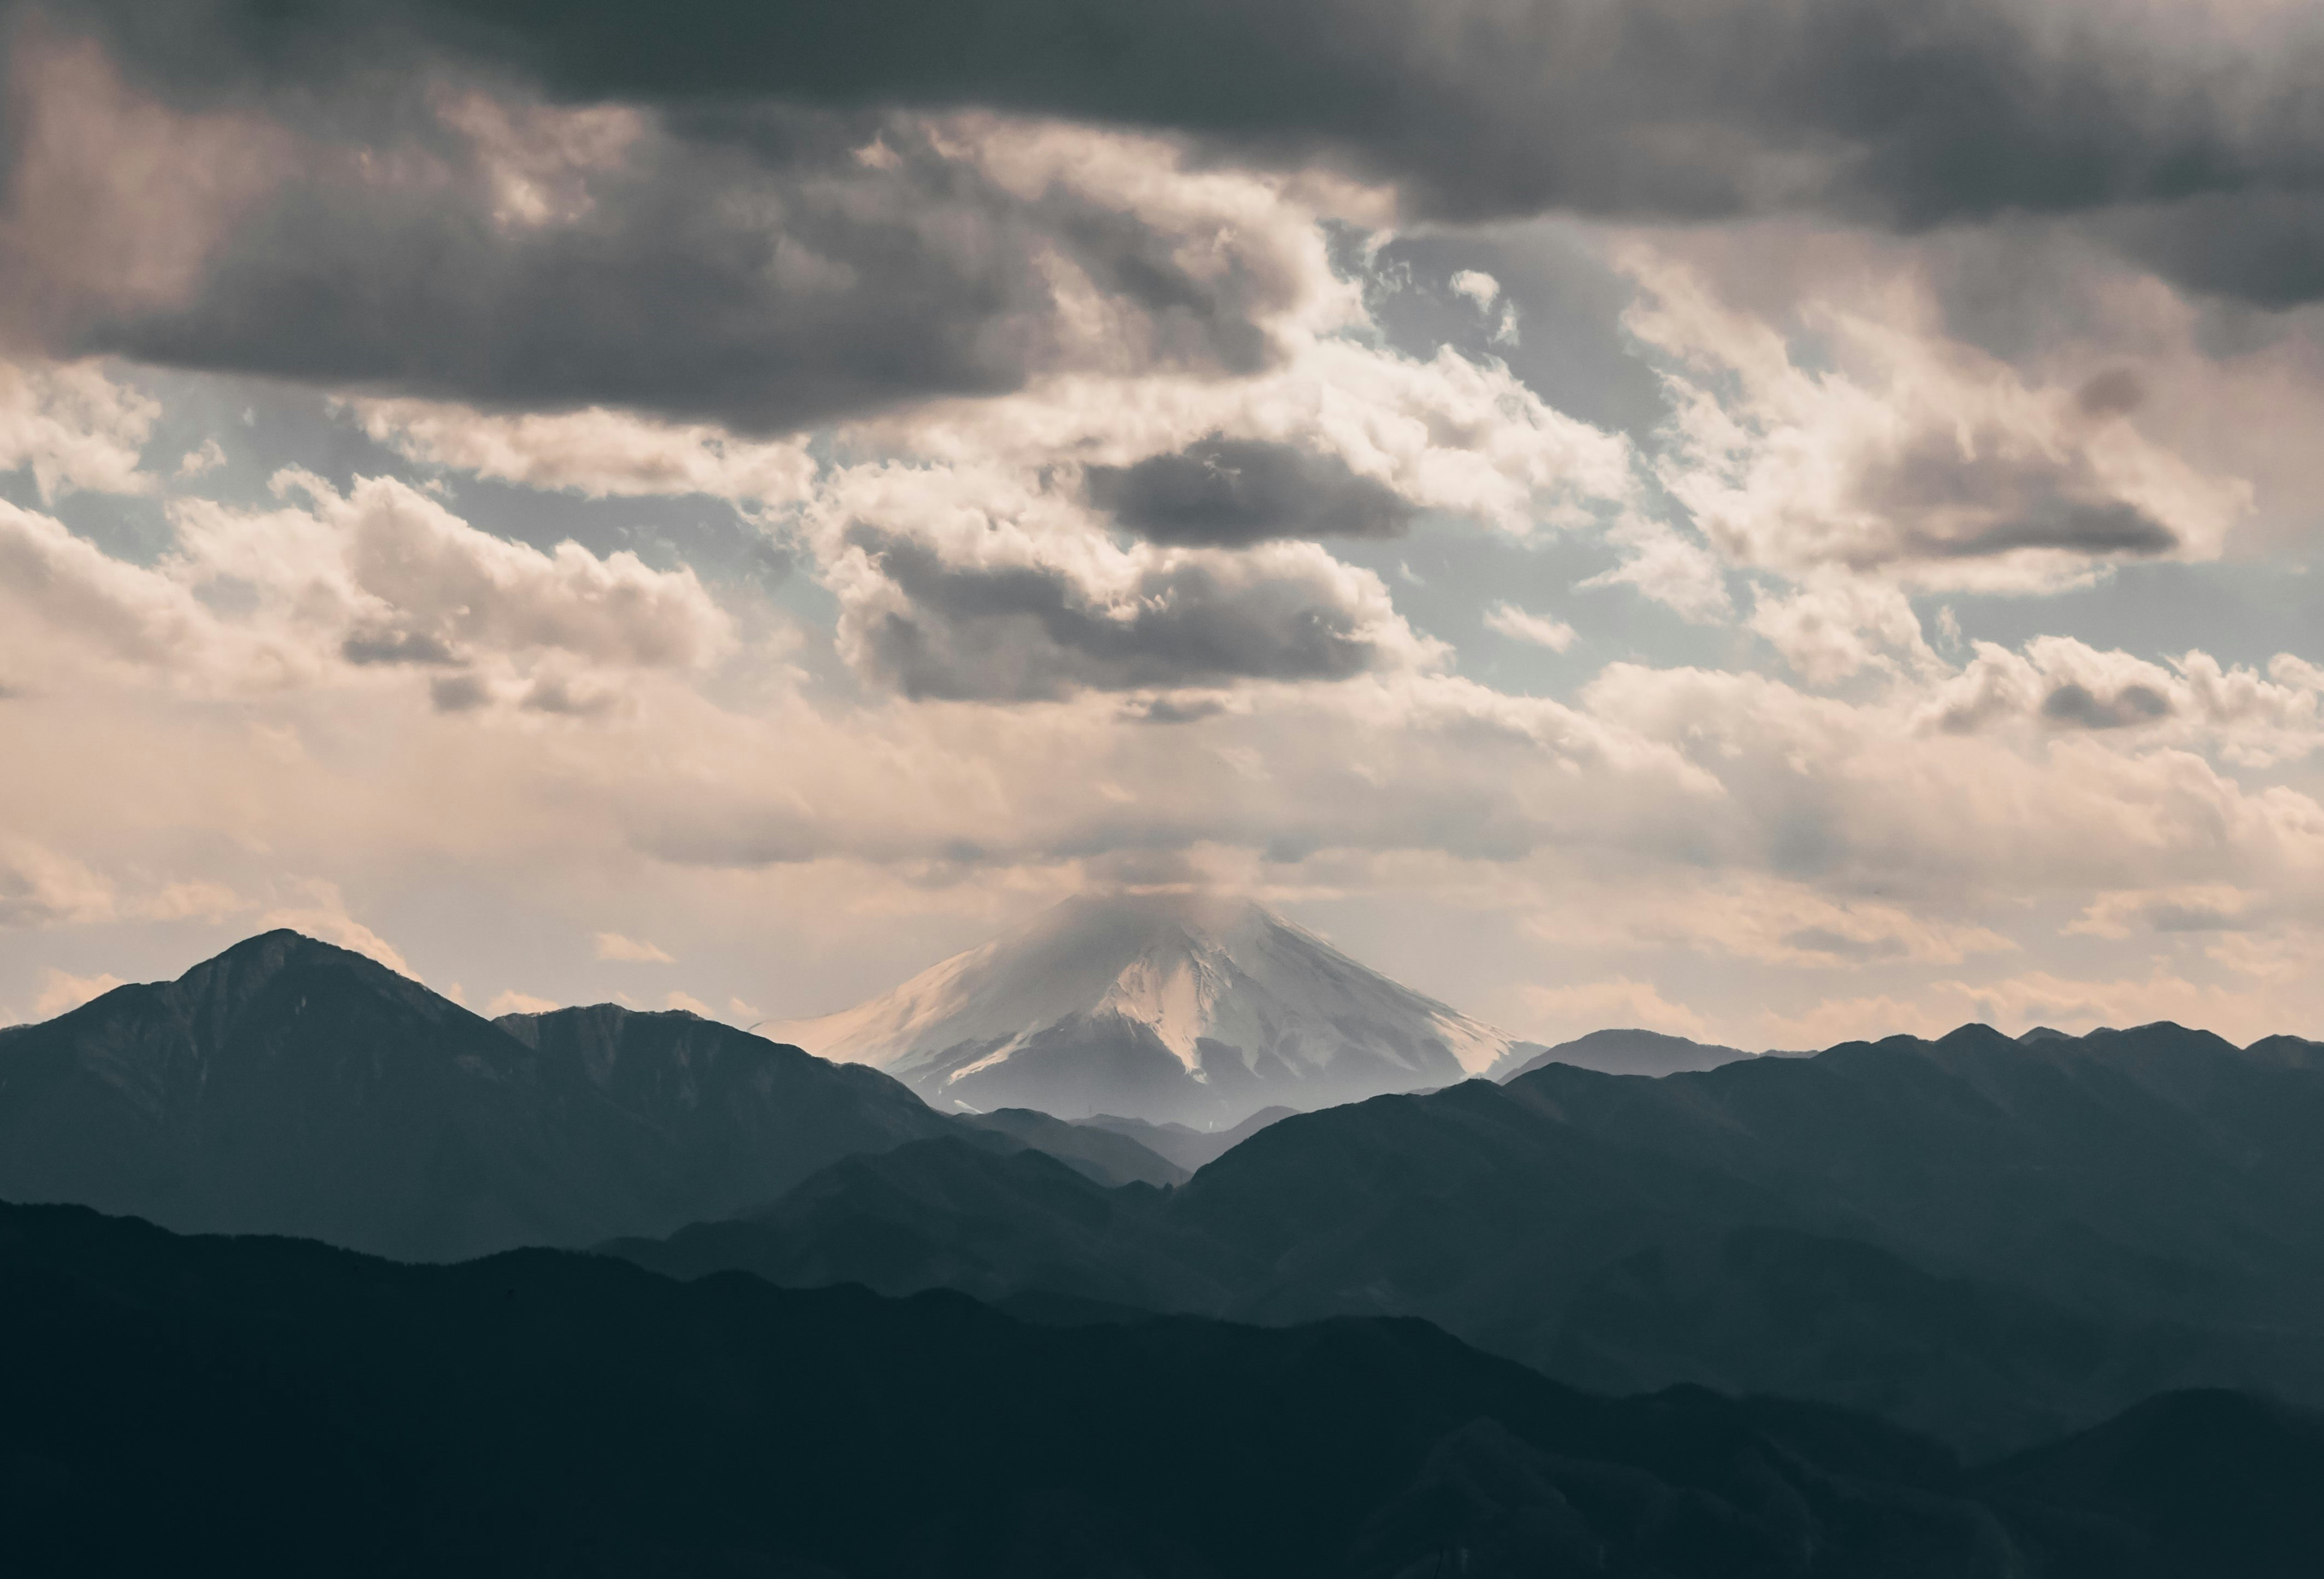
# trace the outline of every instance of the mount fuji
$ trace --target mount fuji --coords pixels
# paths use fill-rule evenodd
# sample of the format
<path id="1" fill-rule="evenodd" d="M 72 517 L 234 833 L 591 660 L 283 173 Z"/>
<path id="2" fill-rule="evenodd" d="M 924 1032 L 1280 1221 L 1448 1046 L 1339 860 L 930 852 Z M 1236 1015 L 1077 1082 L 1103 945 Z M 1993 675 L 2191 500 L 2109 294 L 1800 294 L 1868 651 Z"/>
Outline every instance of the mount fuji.
<path id="1" fill-rule="evenodd" d="M 1366 968 L 1308 931 L 1249 900 L 1180 893 L 1145 893 L 1070 899 L 1014 934 L 943 961 L 888 993 L 839 1014 L 770 1028 L 770 1032 L 835 1061 L 869 1063 L 901 1080 L 941 1110 L 1031 1107 L 1070 1120 L 1104 1114 L 1208 1128 L 1230 1126 L 1272 1104 L 1311 1109 L 1389 1093 L 1450 1085 L 1480 1074 L 1526 1044 Z"/>

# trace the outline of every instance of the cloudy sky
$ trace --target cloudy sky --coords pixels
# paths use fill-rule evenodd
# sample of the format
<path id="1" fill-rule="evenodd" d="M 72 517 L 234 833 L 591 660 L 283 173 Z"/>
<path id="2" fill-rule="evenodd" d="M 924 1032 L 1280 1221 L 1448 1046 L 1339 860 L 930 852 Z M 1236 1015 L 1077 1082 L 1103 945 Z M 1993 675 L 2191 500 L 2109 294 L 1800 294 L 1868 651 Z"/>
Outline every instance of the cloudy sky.
<path id="1" fill-rule="evenodd" d="M 0 0 L 0 1022 L 55 1013 L 115 978 L 153 979 L 275 924 L 365 948 L 477 1008 L 622 997 L 749 1020 L 834 1011 L 1078 891 L 1185 883 L 1247 889 L 1407 983 L 1529 1037 L 1634 1023 L 1763 1048 L 1987 1020 L 2006 1030 L 2176 1019 L 2238 1036 L 2324 1030 L 2324 18 L 2300 0 L 863 0 L 842 4 Z"/>

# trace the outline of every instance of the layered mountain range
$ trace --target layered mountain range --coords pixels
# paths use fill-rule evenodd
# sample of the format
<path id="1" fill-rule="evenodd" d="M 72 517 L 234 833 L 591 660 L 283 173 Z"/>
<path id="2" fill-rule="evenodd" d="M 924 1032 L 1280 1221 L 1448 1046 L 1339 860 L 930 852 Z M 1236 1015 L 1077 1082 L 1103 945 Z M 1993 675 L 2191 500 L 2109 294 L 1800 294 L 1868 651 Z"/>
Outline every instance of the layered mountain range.
<path id="1" fill-rule="evenodd" d="M 788 1284 L 857 1280 L 889 1292 L 948 1286 L 996 1300 L 1038 1292 L 1105 1304 L 1276 1322 L 1351 1315 L 1411 1314 L 1567 1380 L 1620 1391 L 1689 1380 L 1738 1392 L 1781 1392 L 1882 1413 L 1976 1452 L 1997 1452 L 2098 1419 L 2166 1386 L 2253 1386 L 2324 1404 L 2324 1046 L 2281 1037 L 2241 1049 L 2208 1034 L 2163 1026 L 2019 1043 L 1977 1026 L 1932 1043 L 1903 1038 L 1651 1079 L 1550 1065 L 1502 1085 L 1482 1081 L 1281 1119 L 1169 1190 L 1105 1189 L 1038 1155 L 1000 1157 L 945 1140 L 846 1159 L 804 1183 L 770 1210 L 617 1251 L 674 1276 L 738 1267 Z"/>
<path id="2" fill-rule="evenodd" d="M 249 939 L 170 983 L 120 987 L 56 1020 L 0 1037 L 0 1200 L 75 1202 L 189 1231 L 291 1234 L 412 1260 L 454 1260 L 522 1244 L 586 1244 L 623 1233 L 661 1233 L 770 1202 L 839 1158 L 942 1135 L 1010 1149 L 1030 1134 L 1102 1182 L 1176 1181 L 1187 1172 L 1120 1134 L 1070 1127 L 1041 1113 L 993 1114 L 970 1123 L 936 1113 L 902 1085 L 866 1067 L 838 1065 L 683 1011 L 644 1013 L 609 1004 L 484 1020 L 361 955 L 282 930 Z"/>
<path id="3" fill-rule="evenodd" d="M 71 1397 L 111 1398 L 115 1436 L 161 1424 L 120 1483 L 175 1508 L 209 1482 L 164 1483 L 169 1452 L 276 1451 L 235 1431 L 308 1433 L 324 1485 L 294 1465 L 282 1482 L 379 1540 L 336 1566 L 454 1568 L 582 1529 L 609 1573 L 1415 1573 L 2274 1574 L 2278 1545 L 2243 1553 L 2207 1510 L 2149 1516 L 2189 1474 L 2275 1541 L 2302 1501 L 2268 1479 L 2313 1450 L 2324 1356 L 2324 1044 L 2280 1036 L 2243 1047 L 2173 1025 L 2011 1039 L 1984 1027 L 1773 1057 L 1625 1030 L 1538 1050 L 1393 986 L 1256 910 L 1196 914 L 1176 902 L 1052 917 L 1039 946 L 978 951 L 888 1025 L 922 1028 L 897 1078 L 691 1016 L 601 1005 L 484 1020 L 358 955 L 281 931 L 248 940 L 172 982 L 120 988 L 46 1024 L 0 1030 L 0 1200 L 74 1203 L 188 1232 L 293 1236 L 411 1261 L 456 1261 L 518 1246 L 595 1247 L 594 1257 L 516 1257 L 430 1272 L 284 1243 L 189 1242 L 69 1211 L 0 1214 L 12 1352 L 68 1357 L 61 1381 L 18 1366 L 0 1409 L 0 1515 L 83 1531 L 105 1494 L 102 1430 L 60 1421 Z M 848 1507 L 830 1475 L 875 1473 L 844 1401 L 849 1388 L 976 1473 L 886 1534 L 760 1512 L 715 1511 L 722 1475 L 786 1474 Z M 1260 1086 L 1310 1101 L 1381 1080 L 1427 1085 L 1316 1109 L 1260 1106 L 1231 1126 L 1088 1108 L 1122 1090 L 1104 1050 L 1076 1066 L 1051 1010 L 1115 991 L 1120 1017 L 1174 1059 L 1176 1102 L 1238 1067 L 1237 1104 L 1162 1109 L 1222 1118 Z M 433 1432 L 466 1430 L 540 1470 L 525 1494 L 564 1522 L 546 1536 L 420 1469 Z M 1209 1477 L 1266 1479 L 1275 1453 L 1357 1480 L 1245 1528 L 1246 1510 L 1187 1525 L 1173 1498 L 1231 1497 Z M 782 1448 L 733 1446 L 800 1377 L 795 1342 L 839 1367 L 800 1428 L 856 1444 L 809 1473 Z M 1084 1410 L 1062 1399 L 1113 1400 L 1065 1434 L 1085 1445 L 1127 1430 L 1181 1458 L 1248 1441 L 1213 1465 L 1065 1464 L 1012 1409 Z M 625 1443 L 669 1430 L 727 1443 L 733 1464 L 632 1466 Z M 539 1412 L 642 1491 L 574 1471 L 537 1440 Z M 925 1347 L 927 1394 L 871 1380 L 893 1344 Z M 707 1424 L 686 1399 L 747 1373 L 749 1398 Z M 220 1551 L 244 1538 L 189 1502 L 177 1512 Z M 943 1402 L 950 1379 L 983 1366 L 991 1395 Z M 497 1392 L 478 1381 L 462 1344 L 521 1380 Z M 1662 1397 L 1649 1407 L 1581 1399 L 1550 1384 Z M 988 1052 L 963 1060 L 954 1031 L 978 1025 Z M 542 1404 L 555 1385 L 581 1385 L 572 1414 Z M 104 1356 L 140 1355 L 109 1394 Z M 1333 1021 L 1330 971 L 1353 1006 Z"/>
<path id="4" fill-rule="evenodd" d="M 1351 1319 L 1274 1331 L 1187 1317 L 1038 1325 L 950 1294 L 891 1301 L 855 1288 L 795 1293 L 737 1276 L 679 1284 L 600 1257 L 533 1250 L 447 1268 L 410 1267 L 283 1239 L 185 1238 L 74 1208 L 1 1206 L 0 1552 L 27 1579 L 196 1569 L 253 1575 L 546 1574 L 792 1579 L 1406 1579 L 1586 1574 L 1612 1579 L 2294 1579 L 2324 1547 L 2324 1418 L 2228 1392 L 2174 1393 L 2010 1459 L 1967 1469 L 1945 1448 L 1873 1418 L 1808 1404 L 1721 1398 L 1695 1388 L 1617 1400 L 1576 1392 L 1416 1322 Z"/>

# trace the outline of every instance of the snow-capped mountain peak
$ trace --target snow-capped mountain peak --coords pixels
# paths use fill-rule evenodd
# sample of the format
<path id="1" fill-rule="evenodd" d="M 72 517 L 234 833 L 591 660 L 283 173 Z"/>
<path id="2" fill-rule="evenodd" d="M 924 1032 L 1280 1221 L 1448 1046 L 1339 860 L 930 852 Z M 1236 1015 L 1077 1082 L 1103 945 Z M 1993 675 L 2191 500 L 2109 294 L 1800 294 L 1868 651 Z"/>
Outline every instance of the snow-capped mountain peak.
<path id="1" fill-rule="evenodd" d="M 1097 1113 L 1220 1125 L 1275 1103 L 1310 1107 L 1397 1090 L 1449 1084 L 1485 1069 L 1509 1048 L 1512 1039 L 1360 965 L 1317 937 L 1249 900 L 1208 894 L 1141 893 L 1074 898 L 1014 934 L 950 958 L 853 1011 L 771 1029 L 825 1057 L 872 1063 L 912 1084 L 938 1106 L 1034 1106 L 1071 1118 Z"/>

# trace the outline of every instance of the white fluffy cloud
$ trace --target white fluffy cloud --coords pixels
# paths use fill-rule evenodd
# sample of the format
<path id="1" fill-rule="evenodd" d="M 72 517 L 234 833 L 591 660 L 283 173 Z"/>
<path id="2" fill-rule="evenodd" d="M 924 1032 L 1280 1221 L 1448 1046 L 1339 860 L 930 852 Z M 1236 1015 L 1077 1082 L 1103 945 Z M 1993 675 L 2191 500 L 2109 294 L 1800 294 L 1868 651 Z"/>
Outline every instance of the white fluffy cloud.
<path id="1" fill-rule="evenodd" d="M 1510 638 L 1561 652 L 1570 650 L 1578 637 L 1573 628 L 1563 621 L 1528 612 L 1505 601 L 1488 609 L 1484 621 L 1487 627 Z"/>
<path id="2" fill-rule="evenodd" d="M 1392 531 L 1421 511 L 1460 514 L 1514 533 L 1592 524 L 1633 499 L 1637 474 L 1627 441 L 1556 411 L 1500 364 L 1444 349 L 1425 359 L 1392 351 L 1370 334 L 1358 291 L 1329 266 L 1317 209 L 1279 178 L 1187 167 L 1176 149 L 1155 140 L 966 116 L 939 132 L 939 144 L 1027 200 L 1063 189 L 1178 238 L 1174 264 L 1202 278 L 1247 269 L 1265 281 L 1274 356 L 1237 379 L 1176 364 L 1150 345 L 1101 366 L 1083 362 L 996 396 L 928 402 L 839 429 L 826 459 L 791 441 L 765 444 L 603 411 L 499 417 L 407 401 L 363 404 L 367 431 L 417 458 L 498 478 L 596 494 L 705 491 L 801 522 L 821 579 L 839 599 L 839 651 L 865 677 L 918 698 L 1052 699 L 1084 688 L 1150 692 L 1430 669 L 1448 654 L 1402 620 L 1381 580 L 1310 541 L 1120 541 L 1094 495 L 1099 473 L 1165 463 L 1210 443 L 1324 465 Z M 1051 282 L 1092 345 L 1156 333 L 1156 320 L 1119 321 L 1119 303 L 1065 270 Z M 1694 583 L 1665 593 L 1696 610 L 1726 598 L 1706 560 L 1675 567 Z M 1339 520 L 1328 512 L 1285 529 L 1290 539 L 1332 533 Z M 1370 199 L 1342 191 L 1333 200 L 1360 209 Z"/>
<path id="3" fill-rule="evenodd" d="M 76 859 L 26 838 L 0 837 L 0 927 L 14 928 L 79 924 L 111 919 L 116 912 L 113 883 Z"/>
<path id="4" fill-rule="evenodd" d="M 1396 613 L 1384 584 L 1373 573 L 1340 564 L 1313 544 L 1277 544 L 1241 553 L 1115 547 L 1102 539 L 1044 540 L 996 524 L 976 536 L 937 542 L 861 524 L 851 528 L 825 569 L 841 602 L 840 648 L 861 669 L 912 697 L 1010 701 L 1058 698 L 1084 687 L 1112 690 L 1167 689 L 1250 680 L 1339 681 L 1370 672 L 1430 668 L 1443 659 L 1442 646 L 1417 636 Z"/>
<path id="5" fill-rule="evenodd" d="M 1716 1039 L 1786 1046 L 1793 1033 L 1740 1010 L 1733 990 L 1674 986 L 1687 961 L 1757 972 L 1752 993 L 1805 1016 L 1840 977 L 1870 972 L 1917 1018 L 1966 1014 L 1970 1002 L 1941 983 L 2072 974 L 2051 950 L 2188 941 L 2192 963 L 2282 993 L 2305 990 L 2279 965 L 2324 864 L 2324 813 L 2309 789 L 2240 779 L 2235 753 L 2291 739 L 2305 717 L 2286 680 L 2220 671 L 2219 696 L 2259 697 L 2256 713 L 2194 705 L 2200 655 L 2163 673 L 2171 718 L 2113 728 L 2067 727 L 2042 716 L 2039 689 L 2016 714 L 1953 731 L 1941 722 L 1960 689 L 2000 661 L 1984 651 L 1940 675 L 1901 665 L 1878 690 L 1842 699 L 1763 676 L 1613 663 L 1569 701 L 1511 697 L 1421 665 L 1322 684 L 1253 679 L 1220 692 L 1081 692 L 1037 707 L 825 695 L 801 683 L 715 700 L 683 670 L 668 671 L 650 706 L 602 717 L 586 732 L 475 728 L 407 683 L 370 693 L 363 731 L 346 729 L 331 699 L 379 670 L 348 664 L 226 702 L 239 724 L 118 680 L 1 702 L 47 771 L 0 785 L 0 818 L 47 854 L 11 862 L 17 924 L 63 928 L 132 914 L 130 881 L 108 853 L 133 845 L 145 870 L 277 897 L 224 917 L 404 937 L 410 923 L 382 920 L 378 893 L 418 881 L 521 885 L 555 910 L 595 917 L 592 929 L 696 963 L 724 951 L 719 929 L 788 927 L 807 914 L 840 918 L 843 934 L 970 904 L 982 916 L 1093 880 L 1236 881 L 1289 894 L 1407 893 L 1536 919 L 1524 934 L 1566 981 L 1648 983 Z M 284 870 L 342 873 L 360 909 L 280 887 Z M 785 1011 L 807 986 L 744 974 L 730 990 Z M 641 894 L 701 927 L 646 933 L 631 907 Z M 2086 673 L 2043 648 L 2006 655 L 2038 678 Z M 1637 993 L 1604 1006 L 1679 1030 L 1692 1025 Z M 134 771 L 140 759 L 170 762 L 166 781 Z M 609 946 L 581 934 L 577 959 Z"/>
<path id="6" fill-rule="evenodd" d="M 2249 482 L 2201 470 L 2132 420 L 2146 386 L 2128 369 L 2100 370 L 2077 383 L 2050 382 L 1949 335 L 1932 284 L 1909 263 L 1859 257 L 1856 276 L 1835 275 L 1776 314 L 1735 306 L 1704 269 L 1651 244 L 1632 243 L 1618 256 L 1641 291 L 1625 324 L 1662 357 L 1675 416 L 1656 470 L 1716 550 L 1733 562 L 1799 574 L 1826 567 L 1861 572 L 1893 568 L 1925 586 L 2034 587 L 2089 575 L 2094 567 L 2126 557 L 2213 558 L 2254 505 Z"/>
<path id="7" fill-rule="evenodd" d="M 2173 743 L 2209 749 L 2233 762 L 2257 767 L 2306 756 L 2324 744 L 2324 716 L 2319 716 L 2324 670 L 2288 653 L 2276 656 L 2265 675 L 2249 668 L 2223 666 L 2209 654 L 2193 651 L 2163 665 L 2120 651 L 2102 651 L 2070 638 L 2043 636 L 2017 652 L 1980 642 L 1968 665 L 1934 689 L 1919 716 L 1924 727 L 1957 734 L 2006 729 L 2043 733 L 2122 732 L 2146 743 Z"/>
<path id="8" fill-rule="evenodd" d="M 114 559 L 48 516 L 0 503 L 0 603 L 16 616 L 0 633 L 0 663 L 27 684 L 71 670 L 75 651 L 197 692 L 247 692 L 417 670 L 436 677 L 438 695 L 480 705 L 499 697 L 540 712 L 590 712 L 627 671 L 702 669 L 733 647 L 732 623 L 690 569 L 655 571 L 626 551 L 600 557 L 568 541 L 548 553 L 475 530 L 428 496 L 392 480 L 362 480 L 344 495 L 308 475 L 278 477 L 282 508 L 245 512 L 197 498 L 174 503 L 175 548 L 152 568 Z"/>
<path id="9" fill-rule="evenodd" d="M 37 678 L 53 667 L 52 645 L 66 645 L 134 665 L 161 666 L 205 646 L 216 622 L 183 585 L 161 573 L 114 559 L 49 516 L 0 503 L 0 605 L 9 615 L 0 625 L 0 665 L 18 681 Z"/>
<path id="10" fill-rule="evenodd" d="M 847 859 L 1004 870 L 1120 852 L 1245 848 L 1292 863 L 1333 850 L 1434 850 L 1463 859 L 1637 862 L 1642 893 L 1691 868 L 1699 926 L 1683 935 L 1646 916 L 1623 932 L 1780 964 L 1958 963 L 2007 946 L 1989 906 L 2000 892 L 2052 893 L 2077 911 L 2100 891 L 2206 881 L 2282 886 L 2324 864 L 2324 813 L 2297 787 L 2239 782 L 2239 764 L 2301 761 L 2318 739 L 2316 670 L 2288 657 L 2265 676 L 2188 653 L 2168 668 L 2058 640 L 1976 651 L 1963 668 L 1899 663 L 1881 692 L 1844 701 L 1756 675 L 1615 662 L 1568 702 L 1509 697 L 1442 672 L 1374 578 L 1297 543 L 1214 561 L 1252 579 L 1226 587 L 1323 587 L 1384 659 L 1340 676 L 1246 674 L 1228 690 L 1185 688 L 1220 668 L 1167 622 L 1204 612 L 1152 568 L 1214 563 L 1208 556 L 1119 547 L 1073 520 L 1046 536 L 1038 508 L 994 516 L 915 508 L 935 595 L 863 561 L 835 575 L 845 634 L 872 644 L 879 619 L 948 613 L 945 682 L 986 695 L 1067 697 L 1024 713 L 957 702 L 864 701 L 779 687 L 717 703 L 695 687 L 727 627 L 696 582 L 568 549 L 556 557 L 484 537 L 410 490 L 371 485 L 272 512 L 188 516 L 181 560 L 147 570 L 111 559 L 30 512 L 0 515 L 43 616 L 74 586 L 84 662 L 152 674 L 124 691 L 75 689 L 52 669 L 54 702 L 3 701 L 50 751 L 57 783 L 93 780 L 130 795 L 104 734 L 127 739 L 143 686 L 272 643 L 296 655 L 228 689 L 276 731 L 272 777 L 319 786 L 359 762 L 301 699 L 371 687 L 415 754 L 375 792 L 471 818 L 479 837 L 605 839 L 707 871 Z M 548 645 L 598 672 L 667 671 L 650 711 L 601 716 L 590 740 L 475 733 L 435 710 L 426 685 L 456 648 L 483 675 Z M 85 856 L 89 826 L 42 845 L 68 864 L 16 860 L 12 891 L 27 916 L 95 919 L 114 901 Z M 193 593 L 230 576 L 252 577 L 240 614 L 220 614 Z M 1084 601 L 1028 609 L 991 591 L 1014 578 Z M 218 760 L 171 786 L 196 808 L 231 792 L 202 784 Z M 346 644 L 374 640 L 392 661 L 350 662 Z M 343 817 L 376 817 L 370 791 L 339 804 Z M 45 815 L 69 821 L 69 798 L 50 796 Z M 148 738 L 186 739 L 195 717 Z"/>
<path id="11" fill-rule="evenodd" d="M 668 964 L 674 963 L 673 956 L 651 942 L 635 939 L 613 932 L 600 932 L 594 935 L 594 957 L 602 961 Z"/>
<path id="12" fill-rule="evenodd" d="M 74 489 L 136 494 L 153 491 L 153 480 L 140 470 L 142 450 L 161 411 L 157 401 L 109 375 L 100 364 L 83 362 L 60 365 L 34 361 L 0 362 L 0 473 L 28 468 L 43 500 Z"/>
<path id="13" fill-rule="evenodd" d="M 1761 596 L 1750 619 L 1750 627 L 1769 641 L 1800 676 L 1812 684 L 1831 683 L 1869 668 L 1894 669 L 1900 663 L 1924 673 L 1942 667 L 1924 638 L 1920 622 L 1905 595 L 1894 585 L 1851 575 L 1826 571 L 1811 575 L 1803 584 L 1787 592 Z"/>
<path id="14" fill-rule="evenodd" d="M 698 493 L 755 504 L 785 504 L 807 497 L 817 469 L 806 444 L 798 440 L 752 441 L 707 424 L 673 423 L 599 407 L 578 411 L 529 413 L 485 412 L 454 404 L 404 399 L 361 401 L 355 406 L 366 433 L 415 460 L 532 488 L 567 490 L 589 496 L 663 496 Z"/>
<path id="15" fill-rule="evenodd" d="M 45 968 L 40 993 L 33 1004 L 32 1019 L 38 1022 L 69 1011 L 124 983 L 124 979 L 106 972 L 88 976 L 78 976 L 56 967 Z"/>
<path id="16" fill-rule="evenodd" d="M 30 837 L 0 834 L 0 928 L 59 928 L 107 923 L 119 920 L 176 921 L 195 919 L 216 922 L 247 912 L 249 905 L 233 888 L 222 882 L 199 879 L 156 881 L 148 873 L 112 874 Z"/>
<path id="17" fill-rule="evenodd" d="M 561 1006 L 552 1001 L 530 994 L 512 989 L 507 989 L 497 994 L 486 1006 L 484 1011 L 485 1018 L 494 1018 L 512 1013 L 536 1014 L 550 1012 Z"/>
<path id="18" fill-rule="evenodd" d="M 1665 522 L 1628 515 L 1608 531 L 1607 537 L 1625 551 L 1618 565 L 1578 584 L 1583 589 L 1628 585 L 1692 622 L 1712 623 L 1723 620 L 1731 611 L 1731 600 L 1721 565 L 1704 547 Z"/>
<path id="19" fill-rule="evenodd" d="M 1059 463 L 1120 465 L 1181 450 L 1209 435 L 1305 444 L 1342 459 L 1355 475 L 1378 481 L 1421 509 L 1470 516 L 1521 536 L 1548 524 L 1581 525 L 1631 499 L 1637 488 L 1626 440 L 1558 411 L 1499 363 L 1470 359 L 1448 346 L 1421 359 L 1329 332 L 1287 337 L 1288 353 L 1279 365 L 1246 379 L 1222 381 L 1155 375 L 1130 379 L 1079 375 L 1042 382 L 1020 394 L 979 402 L 945 402 L 844 430 L 850 446 L 947 464 L 1012 464 L 1028 471 Z"/>

